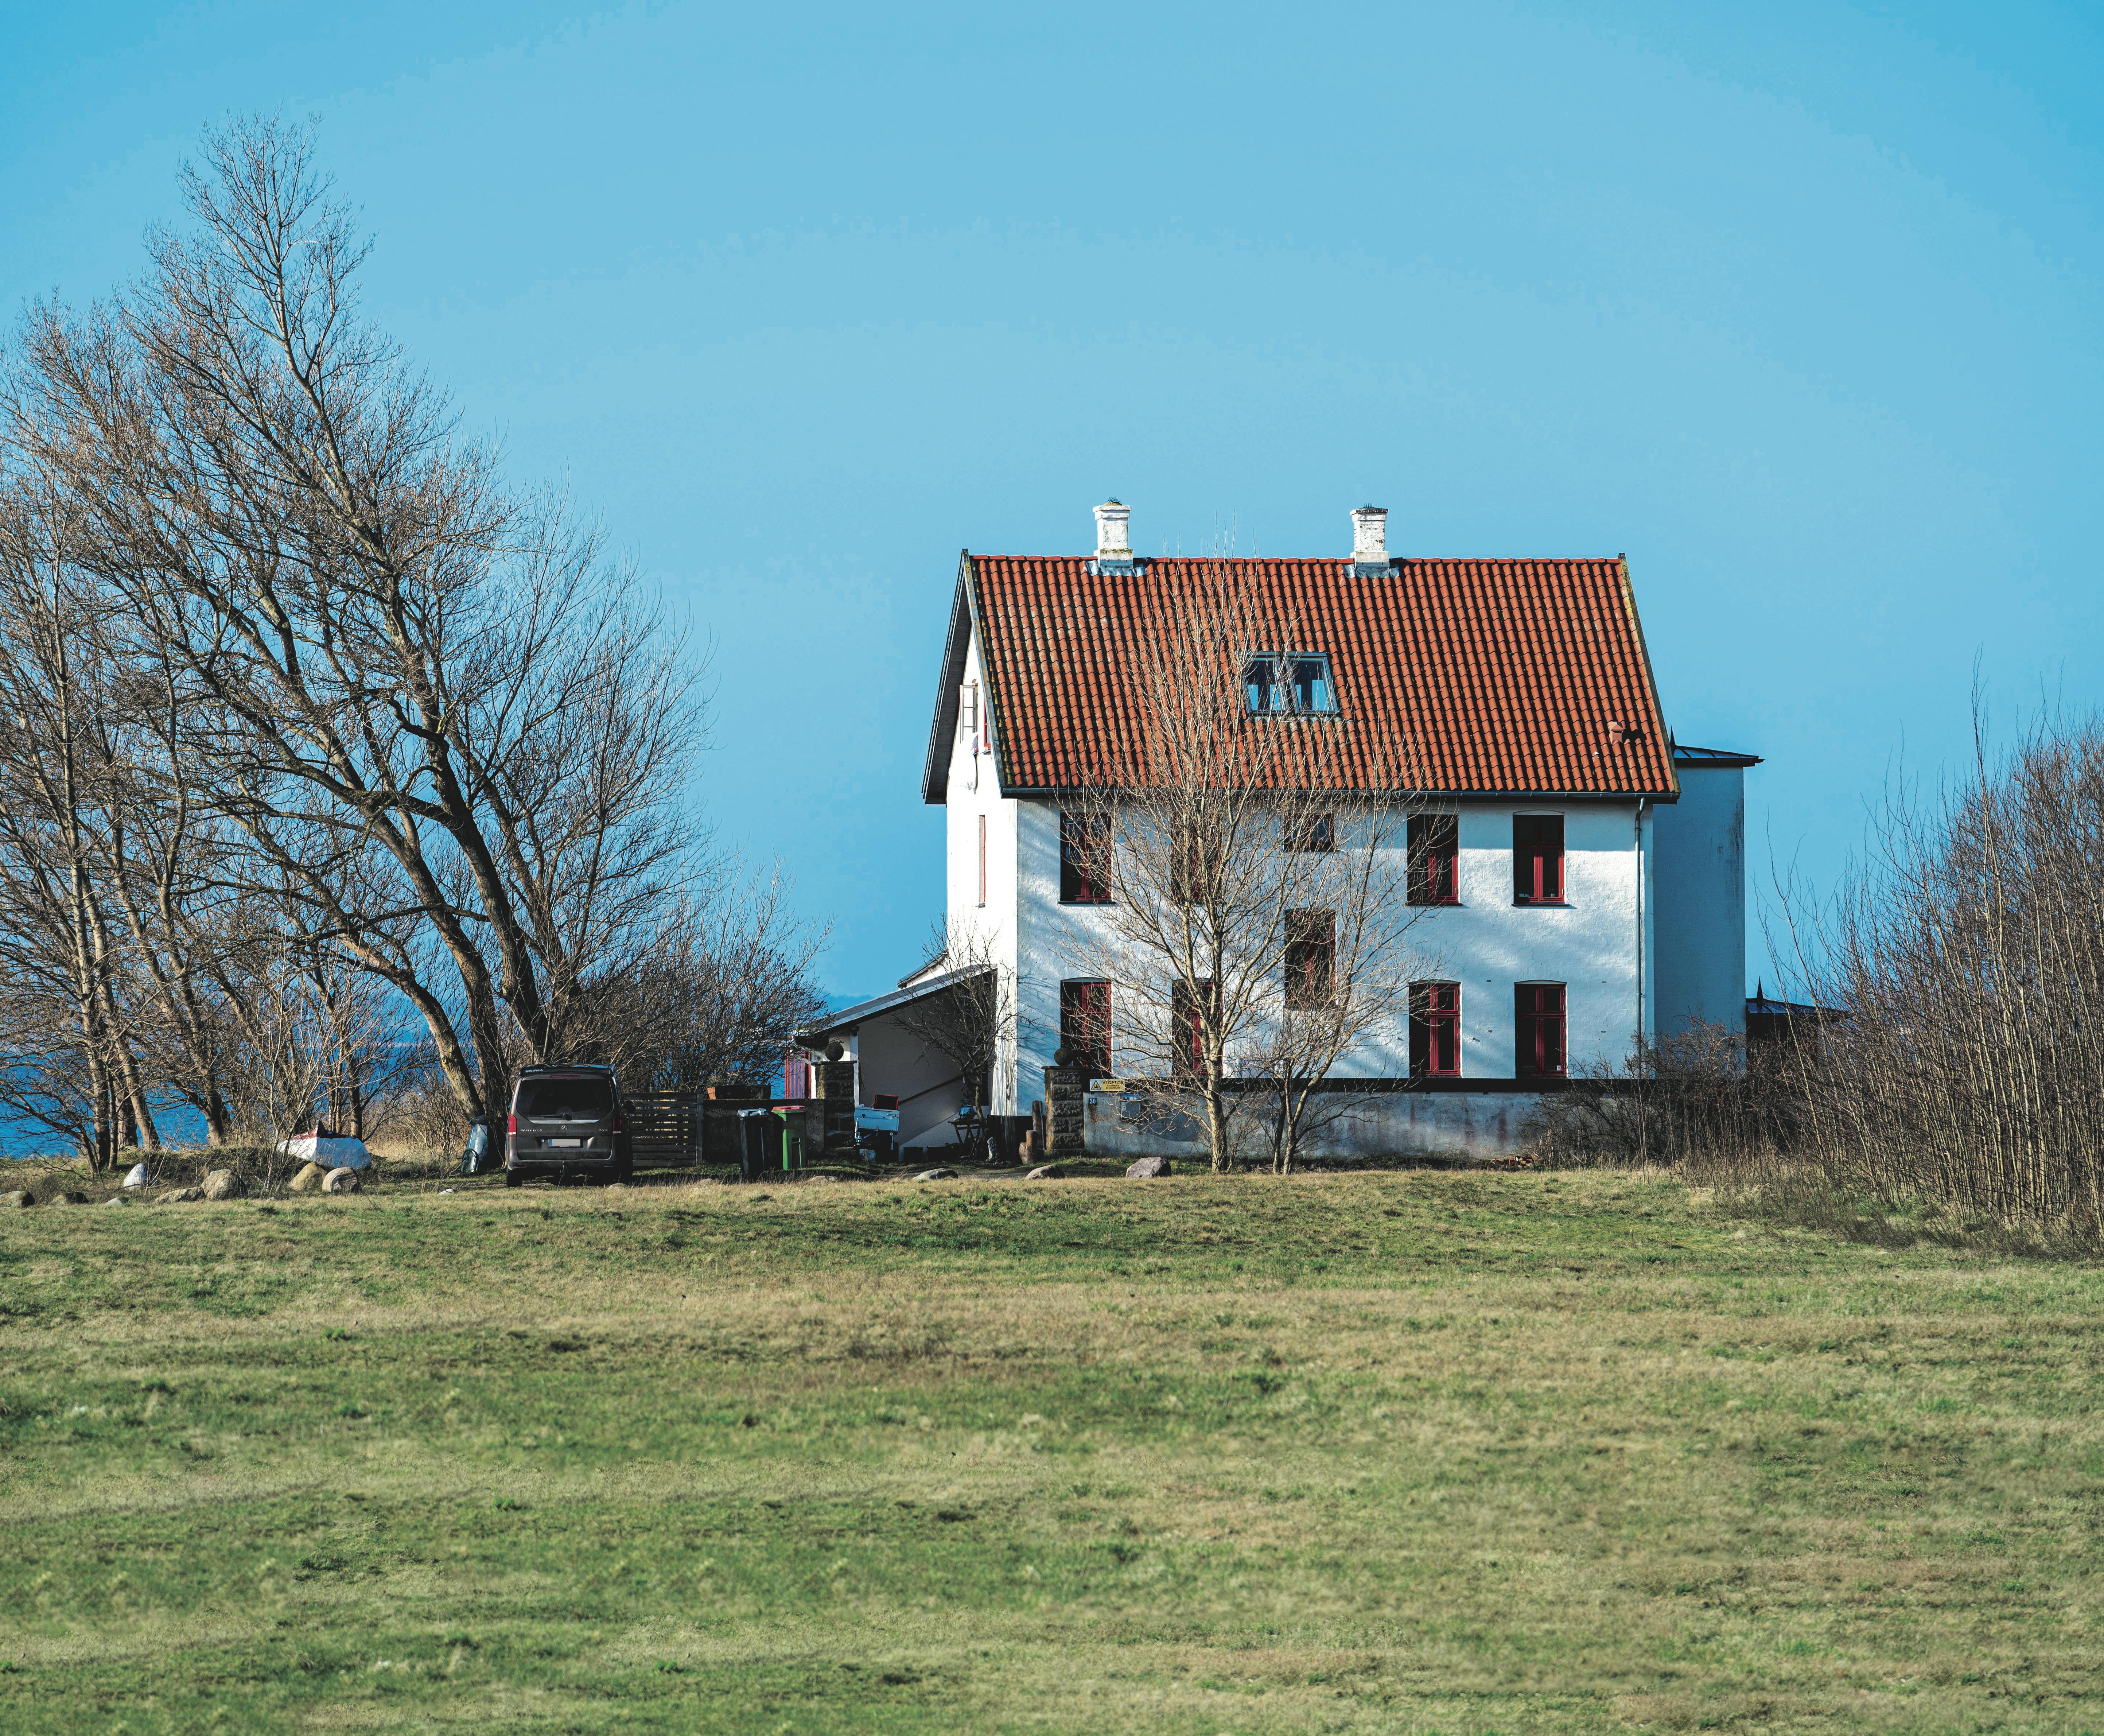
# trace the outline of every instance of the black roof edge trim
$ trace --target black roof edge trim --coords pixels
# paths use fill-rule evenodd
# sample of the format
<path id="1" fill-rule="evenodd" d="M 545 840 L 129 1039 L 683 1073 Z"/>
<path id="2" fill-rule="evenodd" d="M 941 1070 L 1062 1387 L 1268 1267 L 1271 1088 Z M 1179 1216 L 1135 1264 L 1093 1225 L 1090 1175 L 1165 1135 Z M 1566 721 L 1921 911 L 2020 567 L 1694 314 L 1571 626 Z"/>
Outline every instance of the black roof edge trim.
<path id="1" fill-rule="evenodd" d="M 961 551 L 958 570 L 923 777 L 924 805 L 945 805 L 947 799 L 949 748 L 953 745 L 960 701 L 958 690 L 969 642 L 972 611 L 969 590 L 971 577 L 971 558 L 968 550 Z"/>
<path id="2" fill-rule="evenodd" d="M 1675 765 L 1751 766 L 1763 763 L 1763 756 L 1739 751 L 1702 748 L 1675 743 L 1673 752 Z"/>

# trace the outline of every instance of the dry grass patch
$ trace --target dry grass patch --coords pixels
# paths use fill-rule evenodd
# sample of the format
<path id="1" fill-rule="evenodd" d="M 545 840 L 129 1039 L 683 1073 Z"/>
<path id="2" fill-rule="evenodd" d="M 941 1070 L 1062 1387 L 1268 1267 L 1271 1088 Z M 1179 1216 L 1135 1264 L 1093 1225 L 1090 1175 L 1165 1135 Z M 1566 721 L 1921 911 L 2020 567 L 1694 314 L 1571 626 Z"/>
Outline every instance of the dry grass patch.
<path id="1" fill-rule="evenodd" d="M 2097 1272 L 1920 1250 L 1892 1252 L 1746 1226 L 1656 1179 L 1423 1175 L 1264 1180 L 515 1193 L 42 1215 L 0 1222 L 0 1511 L 13 1546 L 0 1569 L 0 1714 L 11 1729 L 76 1729 L 120 1705 L 132 1729 L 483 1725 L 571 1729 L 1374 1730 L 2100 1727 Z"/>

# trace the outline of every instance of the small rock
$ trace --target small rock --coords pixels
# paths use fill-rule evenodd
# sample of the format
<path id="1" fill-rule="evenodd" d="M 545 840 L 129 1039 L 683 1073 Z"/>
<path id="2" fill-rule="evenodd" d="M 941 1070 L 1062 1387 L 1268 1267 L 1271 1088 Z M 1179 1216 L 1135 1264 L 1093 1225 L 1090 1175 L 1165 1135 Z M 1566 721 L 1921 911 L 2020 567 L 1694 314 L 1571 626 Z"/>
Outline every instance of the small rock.
<path id="1" fill-rule="evenodd" d="M 84 1205 L 89 1203 L 87 1197 L 83 1192 L 68 1190 L 54 1196 L 49 1204 Z"/>
<path id="2" fill-rule="evenodd" d="M 618 1182 L 609 1183 L 604 1189 L 603 1192 L 626 1191 L 627 1188 L 627 1184 Z"/>
<path id="3" fill-rule="evenodd" d="M 163 1203 L 190 1203 L 201 1201 L 206 1198 L 203 1186 L 191 1185 L 172 1192 L 163 1196 Z"/>
<path id="4" fill-rule="evenodd" d="M 198 1197 L 208 1201 L 221 1201 L 241 1198 L 244 1190 L 238 1176 L 231 1171 L 216 1170 L 209 1172 L 204 1179 Z"/>
<path id="5" fill-rule="evenodd" d="M 319 1163 L 309 1162 L 294 1176 L 288 1185 L 288 1192 L 305 1193 L 319 1191 L 330 1171 Z"/>
<path id="6" fill-rule="evenodd" d="M 129 1195 L 120 1193 L 111 1196 L 103 1203 L 105 1206 L 118 1205 L 127 1205 L 132 1203 Z"/>
<path id="7" fill-rule="evenodd" d="M 1170 1158 L 1160 1156 L 1142 1158 L 1129 1167 L 1126 1173 L 1128 1178 L 1148 1179 L 1167 1177 L 1171 1174 Z"/>
<path id="8" fill-rule="evenodd" d="M 21 1209 L 32 1207 L 37 1203 L 33 1194 L 25 1190 L 17 1190 L 0 1194 L 0 1210 Z"/>
<path id="9" fill-rule="evenodd" d="M 1059 1179 L 1061 1172 L 1056 1165 L 1047 1164 L 1031 1169 L 1023 1178 L 1027 1180 L 1039 1180 Z"/>
<path id="10" fill-rule="evenodd" d="M 452 1188 L 447 1188 L 438 1190 L 438 1196 L 442 1197 L 457 1194 L 457 1189 Z"/>
<path id="11" fill-rule="evenodd" d="M 957 1179 L 958 1172 L 953 1169 L 938 1167 L 918 1173 L 913 1179 L 919 1181 L 925 1181 L 950 1179 Z"/>
<path id="12" fill-rule="evenodd" d="M 328 1171 L 321 1184 L 322 1191 L 331 1194 L 346 1194 L 359 1191 L 361 1185 L 359 1171 L 346 1167 Z"/>

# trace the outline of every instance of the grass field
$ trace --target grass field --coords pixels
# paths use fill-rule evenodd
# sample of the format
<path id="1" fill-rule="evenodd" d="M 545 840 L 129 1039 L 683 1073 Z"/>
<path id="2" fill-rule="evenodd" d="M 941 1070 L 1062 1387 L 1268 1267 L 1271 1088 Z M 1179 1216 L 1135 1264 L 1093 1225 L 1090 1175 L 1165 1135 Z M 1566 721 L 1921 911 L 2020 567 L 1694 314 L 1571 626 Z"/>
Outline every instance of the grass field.
<path id="1" fill-rule="evenodd" d="M 733 1731 L 2104 1730 L 2104 1424 L 2097 1414 L 2104 1276 L 2094 1266 L 1854 1245 L 1730 1215 L 1668 1179 L 1413 1172 L 1375 1176 L 396 1193 L 261 1203 L 40 1208 L 0 1219 L 0 1728 L 10 1732 L 371 1729 Z"/>

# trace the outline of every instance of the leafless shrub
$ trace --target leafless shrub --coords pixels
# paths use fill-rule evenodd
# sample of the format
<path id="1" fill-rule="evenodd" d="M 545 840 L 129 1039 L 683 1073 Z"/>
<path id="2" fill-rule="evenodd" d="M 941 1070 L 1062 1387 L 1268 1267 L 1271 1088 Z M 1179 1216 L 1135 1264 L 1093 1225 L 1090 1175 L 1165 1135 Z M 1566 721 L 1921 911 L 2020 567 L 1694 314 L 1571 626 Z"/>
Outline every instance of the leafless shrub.
<path id="1" fill-rule="evenodd" d="M 1888 1199 L 1926 1197 L 1969 1217 L 2097 1237 L 2104 1220 L 2104 1148 L 2097 1107 L 2104 1096 L 2104 722 L 2095 717 L 2035 723 L 2006 754 L 1992 755 L 1977 699 L 1971 776 L 1925 800 L 1901 786 L 1888 797 L 1866 857 L 1822 903 L 1782 888 L 1780 917 L 1793 995 L 1846 1014 L 1788 1051 L 1804 1116 L 1798 1151 L 1839 1183 Z"/>
<path id="2" fill-rule="evenodd" d="M 715 1080 L 743 1094 L 764 1096 L 796 1030 L 821 1015 L 826 1005 L 813 977 L 813 964 L 828 939 L 826 931 L 796 919 L 787 907 L 789 881 L 779 864 L 750 876 L 724 872 L 713 887 L 658 910 L 656 927 L 598 969 L 577 991 L 562 1059 L 614 1064 L 630 1090 L 692 1089 Z"/>
<path id="3" fill-rule="evenodd" d="M 1535 1154 L 1542 1162 L 1571 1167 L 1617 1167 L 1673 1163 L 1710 1173 L 1747 1175 L 1772 1168 L 1799 1143 L 1804 1122 L 1796 1069 L 1772 1046 L 1749 1048 L 1737 1035 L 1721 1025 L 1699 1024 L 1676 1035 L 1641 1045 L 1620 1068 L 1597 1063 L 1576 1075 L 1569 1089 L 1545 1096 L 1530 1128 Z"/>

